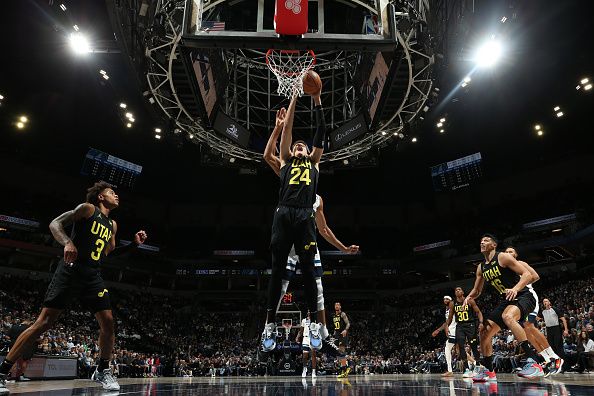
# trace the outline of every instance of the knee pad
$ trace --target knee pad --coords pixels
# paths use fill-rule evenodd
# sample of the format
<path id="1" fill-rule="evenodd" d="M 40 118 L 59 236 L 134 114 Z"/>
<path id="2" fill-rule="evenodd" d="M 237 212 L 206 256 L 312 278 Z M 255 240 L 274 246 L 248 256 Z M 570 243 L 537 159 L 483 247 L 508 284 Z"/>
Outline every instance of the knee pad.
<path id="1" fill-rule="evenodd" d="M 317 307 L 318 311 L 321 311 L 325 309 L 324 306 L 323 286 L 322 283 L 321 278 L 316 278 L 315 281 L 316 281 L 317 291 Z"/>

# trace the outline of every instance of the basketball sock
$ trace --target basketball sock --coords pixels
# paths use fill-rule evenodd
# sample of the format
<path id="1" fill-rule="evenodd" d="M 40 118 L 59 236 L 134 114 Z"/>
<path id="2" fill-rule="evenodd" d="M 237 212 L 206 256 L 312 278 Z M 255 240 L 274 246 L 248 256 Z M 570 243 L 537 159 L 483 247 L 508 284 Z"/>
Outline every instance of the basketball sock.
<path id="1" fill-rule="evenodd" d="M 10 361 L 7 359 L 5 359 L 0 366 L 0 374 L 7 375 L 8 375 L 14 364 L 14 362 Z"/>
<path id="2" fill-rule="evenodd" d="M 482 363 L 488 371 L 493 371 L 493 356 L 484 356 L 482 359 Z"/>
<path id="3" fill-rule="evenodd" d="M 448 372 L 452 372 L 452 356 L 451 352 L 454 346 L 454 344 L 447 342 L 446 345 L 445 351 L 445 355 L 446 359 Z"/>
<path id="4" fill-rule="evenodd" d="M 539 363 L 543 361 L 543 360 L 536 352 L 531 346 L 527 340 L 520 342 L 520 345 L 527 355 L 528 357 L 533 359 L 534 361 Z"/>
<path id="5" fill-rule="evenodd" d="M 101 358 L 100 357 L 99 362 L 97 369 L 98 371 L 102 371 L 109 368 L 109 361 L 110 360 Z"/>
<path id="6" fill-rule="evenodd" d="M 320 323 L 320 334 L 322 339 L 326 339 L 329 337 L 329 333 L 325 324 Z"/>
<path id="7" fill-rule="evenodd" d="M 550 358 L 555 359 L 560 359 L 560 357 L 553 351 L 552 347 L 549 347 L 544 350 Z"/>
<path id="8" fill-rule="evenodd" d="M 545 363 L 549 363 L 550 361 L 550 359 L 546 351 L 547 350 L 544 350 L 539 353 L 542 357 L 543 358 Z"/>

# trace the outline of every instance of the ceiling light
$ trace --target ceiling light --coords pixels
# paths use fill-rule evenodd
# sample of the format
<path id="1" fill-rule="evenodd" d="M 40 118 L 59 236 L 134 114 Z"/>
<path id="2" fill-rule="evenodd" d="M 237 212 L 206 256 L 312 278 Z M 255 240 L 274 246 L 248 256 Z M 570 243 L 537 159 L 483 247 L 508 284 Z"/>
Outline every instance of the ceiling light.
<path id="1" fill-rule="evenodd" d="M 130 116 L 129 121 L 133 123 L 134 121 L 135 123 L 135 118 L 131 117 Z"/>
<path id="2" fill-rule="evenodd" d="M 417 142 L 417 138 L 415 137 L 413 137 L 411 141 L 414 143 L 416 143 Z"/>
<path id="3" fill-rule="evenodd" d="M 441 128 L 440 133 L 444 133 L 445 131 L 446 130 L 442 129 Z"/>
<path id="4" fill-rule="evenodd" d="M 348 159 L 344 159 L 343 162 L 344 165 L 348 165 L 349 163 Z"/>
<path id="5" fill-rule="evenodd" d="M 559 118 L 563 116 L 565 114 L 561 111 L 560 111 L 556 113 L 557 118 Z"/>
<path id="6" fill-rule="evenodd" d="M 70 34 L 70 43 L 71 47 L 75 53 L 79 54 L 83 54 L 91 52 L 90 45 L 86 37 L 79 32 L 75 32 Z"/>
<path id="7" fill-rule="evenodd" d="M 126 124 L 127 129 L 128 128 L 131 128 L 132 126 L 132 122 L 131 124 L 130 122 Z"/>
<path id="8" fill-rule="evenodd" d="M 73 29 L 78 32 L 80 30 L 78 26 L 79 25 L 75 25 L 74 24 Z"/>
<path id="9" fill-rule="evenodd" d="M 490 39 L 479 48 L 475 56 L 475 61 L 479 66 L 484 67 L 490 67 L 497 63 L 501 56 L 502 52 L 502 48 L 500 43 L 494 39 Z"/>
<path id="10" fill-rule="evenodd" d="M 157 135 L 159 134 L 155 135 L 155 138 L 159 140 L 161 139 L 161 135 Z"/>
<path id="11" fill-rule="evenodd" d="M 534 126 L 534 129 L 538 131 L 539 130 L 541 130 L 541 126 L 538 124 Z"/>
<path id="12" fill-rule="evenodd" d="M 127 108 L 127 105 L 124 103 L 120 103 L 119 106 L 120 108 L 125 109 Z"/>
<path id="13" fill-rule="evenodd" d="M 437 122 L 437 127 L 440 128 L 443 126 L 443 122 L 439 122 L 438 124 Z"/>
<path id="14" fill-rule="evenodd" d="M 67 9 L 65 5 L 64 4 L 60 4 L 60 6 L 59 6 L 61 10 L 65 12 Z"/>
<path id="15" fill-rule="evenodd" d="M 587 84 L 589 81 L 589 79 L 587 78 L 583 78 L 580 82 L 582 85 Z"/>
<path id="16" fill-rule="evenodd" d="M 4 96 L 0 94 L 0 100 L 3 100 L 4 98 Z"/>
<path id="17" fill-rule="evenodd" d="M 559 111 L 560 109 L 559 105 L 558 107 L 557 105 L 555 108 L 554 106 L 554 111 Z"/>
<path id="18" fill-rule="evenodd" d="M 25 125 L 23 122 L 17 122 L 16 125 L 18 129 L 23 129 Z"/>
<path id="19" fill-rule="evenodd" d="M 592 88 L 592 84 L 588 84 L 584 86 L 584 90 L 588 91 L 589 90 Z"/>
<path id="20" fill-rule="evenodd" d="M 542 136 L 543 135 L 543 131 L 541 130 L 540 129 L 537 133 L 538 136 Z"/>
<path id="21" fill-rule="evenodd" d="M 19 119 L 19 121 L 23 123 L 27 123 L 28 122 L 28 118 L 25 116 L 21 116 Z"/>
<path id="22" fill-rule="evenodd" d="M 105 80 L 109 80 L 109 76 L 105 74 L 102 76 Z"/>
<path id="23" fill-rule="evenodd" d="M 133 114 L 129 112 L 126 112 L 125 115 L 126 118 L 133 118 Z"/>
<path id="24" fill-rule="evenodd" d="M 471 78 L 470 76 L 466 76 L 463 80 L 463 82 L 467 83 L 471 82 Z"/>
<path id="25" fill-rule="evenodd" d="M 161 133 L 162 129 L 161 131 L 161 128 L 155 128 L 155 132 L 157 133 Z"/>
<path id="26" fill-rule="evenodd" d="M 445 123 L 446 119 L 447 118 L 443 117 L 442 118 L 441 117 L 439 121 L 443 123 L 444 121 Z"/>

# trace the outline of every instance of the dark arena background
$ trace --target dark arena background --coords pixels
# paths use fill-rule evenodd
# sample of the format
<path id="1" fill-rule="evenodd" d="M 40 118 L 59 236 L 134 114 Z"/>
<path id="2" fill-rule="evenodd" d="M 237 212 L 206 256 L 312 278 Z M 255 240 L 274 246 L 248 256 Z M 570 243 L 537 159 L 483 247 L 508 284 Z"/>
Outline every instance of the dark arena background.
<path id="1" fill-rule="evenodd" d="M 590 1 L 480 0 L 4 0 L 0 12 L 0 163 L 0 394 L 71 395 L 125 394 L 132 395 L 594 395 L 594 105 L 593 16 Z M 269 164 L 286 154 L 273 140 L 278 111 L 291 101 L 277 92 L 279 82 L 271 61 L 286 67 L 280 78 L 297 85 L 315 55 L 312 69 L 321 77 L 321 111 L 315 94 L 299 96 L 290 117 L 276 131 L 312 146 L 324 131 L 318 183 L 304 173 L 279 179 Z M 315 279 L 309 266 L 312 250 L 303 249 L 287 287 L 278 305 L 274 298 L 288 259 L 274 243 L 273 220 L 290 207 L 279 205 L 280 187 L 308 191 L 307 224 L 317 224 Z M 284 224 L 289 246 L 303 236 Z M 324 205 L 314 210 L 309 202 L 317 189 Z M 87 190 L 100 180 L 106 183 L 87 201 Z M 302 56 L 296 64 L 283 63 L 292 53 Z M 286 33 L 289 24 L 303 31 Z"/>

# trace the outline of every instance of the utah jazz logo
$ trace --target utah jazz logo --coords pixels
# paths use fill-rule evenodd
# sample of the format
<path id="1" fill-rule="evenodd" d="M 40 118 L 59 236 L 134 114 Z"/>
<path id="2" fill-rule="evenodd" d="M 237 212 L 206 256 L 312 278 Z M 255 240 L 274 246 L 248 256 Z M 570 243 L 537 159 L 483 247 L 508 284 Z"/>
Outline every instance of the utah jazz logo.
<path id="1" fill-rule="evenodd" d="M 108 293 L 108 289 L 103 289 L 103 291 L 98 292 L 98 297 L 102 298 L 103 296 L 104 298 L 105 293 Z"/>

